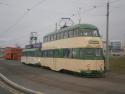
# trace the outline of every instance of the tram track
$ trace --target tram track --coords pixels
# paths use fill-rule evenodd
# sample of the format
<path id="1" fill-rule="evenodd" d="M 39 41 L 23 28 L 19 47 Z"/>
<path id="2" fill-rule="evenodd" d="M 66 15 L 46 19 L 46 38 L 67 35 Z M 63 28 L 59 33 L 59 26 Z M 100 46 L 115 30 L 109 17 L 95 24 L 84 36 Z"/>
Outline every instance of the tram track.
<path id="1" fill-rule="evenodd" d="M 23 94 L 25 93 L 21 92 L 20 91 L 15 89 L 4 82 L 0 79 L 0 87 L 1 87 L 8 91 L 9 93 L 14 94 Z"/>
<path id="2" fill-rule="evenodd" d="M 0 87 L 1 87 L 7 90 L 13 94 L 43 94 L 43 93 L 29 89 L 26 88 L 13 82 L 5 77 L 4 75 L 0 73 Z"/>

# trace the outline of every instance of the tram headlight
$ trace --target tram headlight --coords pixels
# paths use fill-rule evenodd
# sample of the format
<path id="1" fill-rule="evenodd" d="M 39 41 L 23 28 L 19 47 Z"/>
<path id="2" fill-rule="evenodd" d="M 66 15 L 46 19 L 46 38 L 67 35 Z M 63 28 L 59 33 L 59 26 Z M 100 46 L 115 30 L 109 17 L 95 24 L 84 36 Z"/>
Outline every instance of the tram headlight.
<path id="1" fill-rule="evenodd" d="M 40 62 L 40 59 L 37 60 Z"/>

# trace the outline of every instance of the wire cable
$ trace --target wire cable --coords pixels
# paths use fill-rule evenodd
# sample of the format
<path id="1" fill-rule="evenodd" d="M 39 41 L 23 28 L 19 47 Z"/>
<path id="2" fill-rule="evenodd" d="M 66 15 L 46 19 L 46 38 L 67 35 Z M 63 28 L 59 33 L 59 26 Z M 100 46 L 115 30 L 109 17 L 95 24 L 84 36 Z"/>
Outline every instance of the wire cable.
<path id="1" fill-rule="evenodd" d="M 107 3 L 103 3 L 105 4 L 95 5 L 94 6 L 83 11 L 80 13 L 86 13 L 94 10 L 102 7 L 106 7 Z M 122 0 L 113 0 L 111 1 L 109 0 L 110 4 L 115 3 L 120 1 Z M 79 15 L 79 13 L 74 13 L 69 17 L 73 17 Z M 106 15 L 102 15 L 100 16 L 104 16 Z M 112 7 L 111 5 L 110 7 Z M 97 16 L 97 15 L 96 14 L 96 16 Z"/>
<path id="2" fill-rule="evenodd" d="M 4 31 L 2 32 L 5 33 L 6 33 L 16 26 L 18 23 L 19 25 L 19 21 L 20 23 L 28 13 L 29 15 L 29 11 L 30 12 L 35 8 L 42 4 L 43 3 L 45 3 L 43 2 L 47 0 L 43 0 L 41 1 L 40 1 L 34 5 L 30 8 L 27 8 L 25 12 L 24 10 L 24 14 L 19 17 L 15 22 L 15 23 L 10 26 Z"/>

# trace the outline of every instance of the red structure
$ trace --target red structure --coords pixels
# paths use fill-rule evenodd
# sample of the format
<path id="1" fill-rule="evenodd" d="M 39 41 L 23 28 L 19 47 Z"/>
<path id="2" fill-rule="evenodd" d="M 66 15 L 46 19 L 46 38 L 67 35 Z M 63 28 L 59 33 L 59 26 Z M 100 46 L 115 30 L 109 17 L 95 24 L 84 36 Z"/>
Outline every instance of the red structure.
<path id="1" fill-rule="evenodd" d="M 6 49 L 5 47 L 4 55 L 5 53 L 4 57 L 5 59 L 12 60 L 20 60 L 21 59 L 21 55 L 22 49 L 21 48 L 17 48 L 7 47 Z"/>

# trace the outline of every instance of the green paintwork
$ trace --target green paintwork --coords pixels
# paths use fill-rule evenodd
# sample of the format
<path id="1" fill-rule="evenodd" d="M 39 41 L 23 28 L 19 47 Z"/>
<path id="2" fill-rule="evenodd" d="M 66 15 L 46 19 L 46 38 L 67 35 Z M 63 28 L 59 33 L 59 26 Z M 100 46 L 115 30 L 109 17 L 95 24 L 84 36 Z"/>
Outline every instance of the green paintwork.
<path id="1" fill-rule="evenodd" d="M 81 70 L 80 74 L 81 76 L 90 77 L 104 77 L 105 75 L 105 71 L 97 70 L 90 70 L 86 71 L 88 70 L 84 71 L 86 70 Z"/>
<path id="2" fill-rule="evenodd" d="M 34 49 L 27 49 L 23 50 L 22 55 L 25 56 L 40 57 L 41 57 L 41 50 L 37 48 L 38 49 L 34 48 L 36 49 L 32 48 Z"/>
<path id="3" fill-rule="evenodd" d="M 65 58 L 74 59 L 89 60 L 104 60 L 104 58 L 103 53 L 101 48 L 73 48 L 75 49 L 71 48 L 72 49 L 65 48 L 67 49 L 56 49 L 50 50 L 52 49 L 48 50 L 40 51 L 41 50 L 31 51 L 27 51 L 23 52 L 24 57 L 25 56 L 40 57 L 56 58 Z M 87 52 L 91 50 L 92 50 L 93 53 L 88 53 L 90 54 L 84 53 L 81 55 L 80 54 L 81 50 L 83 50 L 83 52 Z M 100 50 L 100 54 L 98 57 L 95 53 L 95 50 Z M 73 51 L 72 53 L 73 49 L 75 51 L 75 55 L 73 55 Z M 71 52 L 69 52 L 70 51 L 71 49 Z M 67 51 L 68 49 L 68 52 Z"/>

